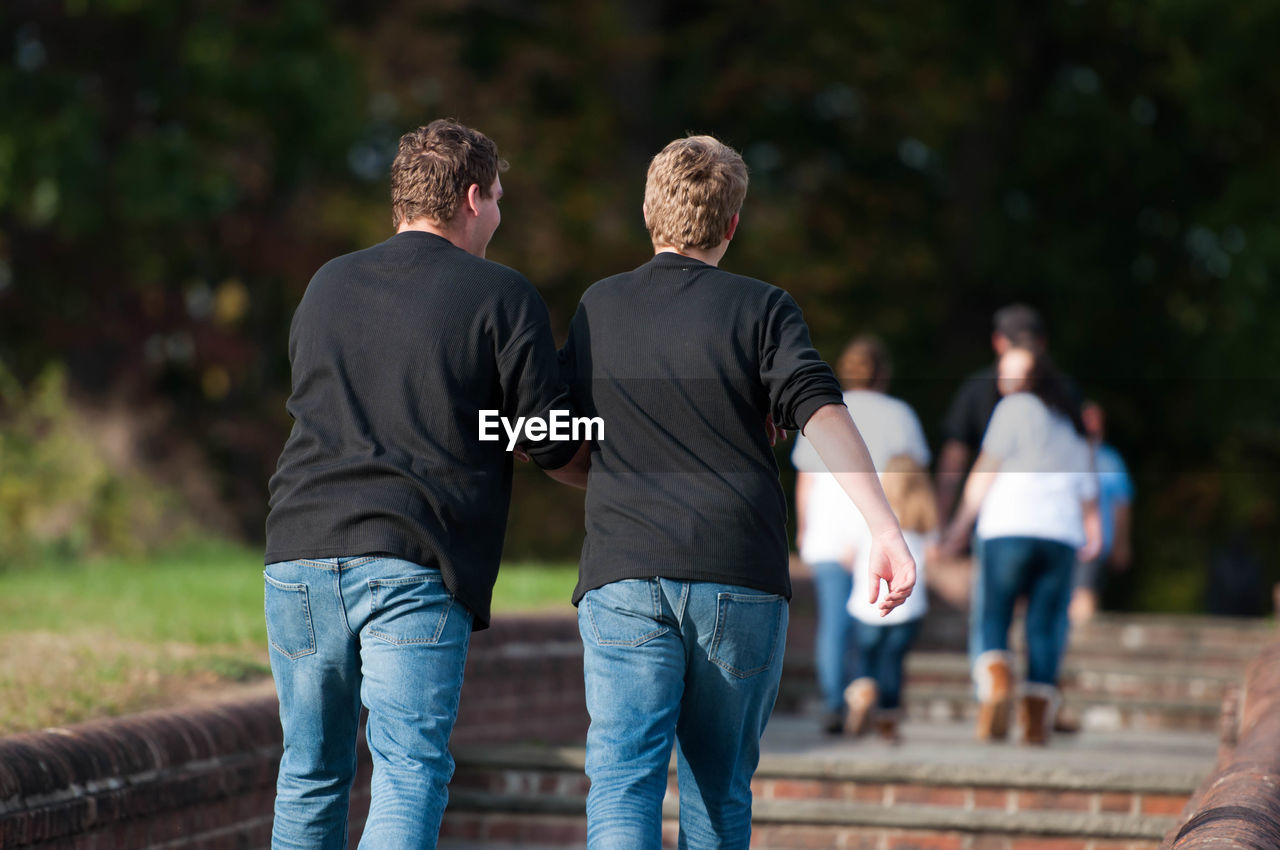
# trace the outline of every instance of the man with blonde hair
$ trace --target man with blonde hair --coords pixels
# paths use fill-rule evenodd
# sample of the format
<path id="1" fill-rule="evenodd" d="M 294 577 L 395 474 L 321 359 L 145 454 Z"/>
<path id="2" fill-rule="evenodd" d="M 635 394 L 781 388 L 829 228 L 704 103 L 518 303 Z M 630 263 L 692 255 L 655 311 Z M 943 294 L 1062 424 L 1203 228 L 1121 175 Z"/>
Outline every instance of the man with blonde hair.
<path id="1" fill-rule="evenodd" d="M 294 316 L 289 343 L 293 390 L 286 406 L 295 423 L 270 483 L 265 580 L 266 621 L 284 738 L 277 788 L 272 847 L 336 850 L 347 846 L 349 793 L 356 769 L 356 738 L 361 706 L 367 708 L 366 738 L 373 763 L 370 806 L 360 848 L 435 848 L 454 763 L 446 747 L 456 718 L 470 633 L 487 627 L 511 490 L 512 460 L 502 443 L 477 439 L 481 410 L 531 418 L 568 405 L 544 303 L 521 274 L 483 258 L 499 222 L 502 162 L 492 141 L 476 130 L 442 119 L 404 135 L 391 170 L 394 235 L 378 245 L 331 260 L 313 276 Z M 523 448 L 542 468 L 567 464 L 577 445 L 543 442 Z"/>
<path id="2" fill-rule="evenodd" d="M 777 287 L 717 268 L 737 229 L 748 180 L 745 164 L 736 152 L 708 135 L 674 140 L 650 163 L 643 210 L 656 255 L 640 268 L 597 282 L 582 296 L 562 358 L 579 413 L 604 417 L 608 438 L 591 443 L 584 543 L 575 598 L 584 650 L 584 672 L 591 723 L 587 745 L 589 847 L 659 848 L 661 844 L 661 808 L 673 744 L 677 752 L 682 847 L 746 847 L 750 838 L 751 778 L 758 762 L 760 739 L 778 691 L 790 598 L 785 500 L 770 447 L 770 425 L 803 430 L 866 517 L 877 538 L 872 571 L 889 585 L 872 589 L 886 612 L 905 600 L 914 582 L 914 565 L 831 370 L 814 350 L 797 304 Z"/>

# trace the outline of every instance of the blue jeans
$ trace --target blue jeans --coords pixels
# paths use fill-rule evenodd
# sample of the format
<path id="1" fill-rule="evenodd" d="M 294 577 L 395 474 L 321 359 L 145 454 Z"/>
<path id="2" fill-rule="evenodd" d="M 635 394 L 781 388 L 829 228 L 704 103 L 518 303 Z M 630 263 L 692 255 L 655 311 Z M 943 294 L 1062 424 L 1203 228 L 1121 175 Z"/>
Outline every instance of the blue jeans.
<path id="1" fill-rule="evenodd" d="M 356 741 L 361 704 L 368 709 L 366 736 L 373 763 L 370 810 L 359 846 L 365 850 L 435 847 L 454 766 L 447 745 L 456 717 L 472 622 L 471 614 L 445 589 L 439 571 L 398 559 L 378 557 L 350 557 L 282 562 L 268 565 L 265 572 L 265 607 L 271 665 L 279 699 L 285 746 L 278 775 L 272 848 L 343 848 L 347 846 L 349 794 L 356 769 Z"/>
<path id="2" fill-rule="evenodd" d="M 905 656 L 920 628 L 921 619 L 885 625 L 870 625 L 857 620 L 854 627 L 858 649 L 855 678 L 873 678 L 877 684 L 878 709 L 893 710 L 900 708 Z"/>
<path id="3" fill-rule="evenodd" d="M 583 641 L 586 700 L 591 719 L 586 752 L 586 772 L 591 781 L 587 802 L 588 844 L 591 848 L 659 849 L 661 845 L 661 812 L 673 743 L 676 747 L 680 805 L 680 848 L 747 848 L 751 832 L 751 778 L 759 761 L 759 741 L 776 700 L 784 655 L 788 608 L 783 597 L 748 588 L 707 582 L 688 582 L 654 578 L 618 581 L 588 592 L 579 603 L 578 620 Z"/>
<path id="4" fill-rule="evenodd" d="M 1075 550 L 1067 544 L 1045 539 L 1025 537 L 999 537 L 983 541 L 981 549 L 981 617 L 977 624 L 979 642 L 975 654 L 996 650 L 1007 651 L 1009 633 L 1016 601 L 1024 595 L 1027 599 L 1025 627 L 1028 659 L 1027 682 L 1056 686 L 1060 663 L 1065 650 L 1069 626 L 1068 609 L 1071 597 Z"/>
<path id="5" fill-rule="evenodd" d="M 851 571 L 838 562 L 820 562 L 811 566 L 816 602 L 817 625 L 815 639 L 815 667 L 824 706 L 828 712 L 840 712 L 844 706 L 843 693 L 851 679 L 850 675 L 849 652 L 851 639 L 854 634 L 853 619 L 848 612 L 847 605 L 852 591 L 853 579 Z"/>

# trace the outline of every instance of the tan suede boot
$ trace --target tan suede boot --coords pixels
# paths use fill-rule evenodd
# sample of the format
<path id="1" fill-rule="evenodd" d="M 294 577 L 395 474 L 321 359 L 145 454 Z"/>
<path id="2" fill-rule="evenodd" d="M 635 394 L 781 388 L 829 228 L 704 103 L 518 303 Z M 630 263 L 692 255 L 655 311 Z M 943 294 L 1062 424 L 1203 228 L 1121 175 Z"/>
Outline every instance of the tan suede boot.
<path id="1" fill-rule="evenodd" d="M 875 680 L 867 677 L 854 680 L 846 689 L 844 695 L 846 707 L 846 715 L 844 729 L 845 735 L 858 736 L 864 735 L 868 730 L 872 713 L 877 701 L 877 688 Z"/>
<path id="2" fill-rule="evenodd" d="M 982 654 L 976 661 L 974 674 L 980 702 L 976 732 L 977 740 L 1004 740 L 1008 734 L 1012 700 L 1012 674 L 1007 653 L 999 651 L 991 651 Z"/>

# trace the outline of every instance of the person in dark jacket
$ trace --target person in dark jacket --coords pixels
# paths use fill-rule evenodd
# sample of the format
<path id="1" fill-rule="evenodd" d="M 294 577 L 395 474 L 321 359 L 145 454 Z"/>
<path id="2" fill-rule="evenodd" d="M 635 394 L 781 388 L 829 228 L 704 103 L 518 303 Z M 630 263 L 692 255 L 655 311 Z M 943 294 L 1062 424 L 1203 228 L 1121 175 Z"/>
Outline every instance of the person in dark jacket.
<path id="1" fill-rule="evenodd" d="M 760 738 L 778 693 L 790 597 L 785 501 L 772 451 L 767 420 L 784 429 L 801 429 L 866 518 L 875 536 L 872 596 L 886 612 L 905 600 L 914 583 L 914 563 L 832 372 L 813 348 L 799 307 L 785 290 L 717 267 L 735 234 L 747 186 L 746 167 L 737 152 L 707 135 L 674 140 L 650 163 L 643 210 L 655 253 L 645 265 L 594 284 L 581 298 L 562 356 L 577 412 L 604 419 L 605 438 L 590 443 L 585 536 L 575 597 L 584 649 L 586 695 L 591 721 L 586 754 L 589 847 L 659 848 L 661 844 L 661 809 L 673 744 L 678 757 L 681 847 L 746 848 L 751 833 L 751 778 L 758 763 Z"/>
<path id="2" fill-rule="evenodd" d="M 327 262 L 312 278 L 293 319 L 289 342 L 293 389 L 287 407 L 295 422 L 270 483 L 265 580 L 266 620 L 284 737 L 275 808 L 273 848 L 344 848 L 347 840 L 349 792 L 356 768 L 356 736 L 361 707 L 368 708 L 366 736 L 373 763 L 370 807 L 360 848 L 435 847 L 453 765 L 447 746 L 456 717 L 470 633 L 488 626 L 491 594 L 501 552 L 512 481 L 512 458 L 502 441 L 480 439 L 484 416 L 541 417 L 569 407 L 545 306 L 534 287 L 517 272 L 483 258 L 500 220 L 501 162 L 495 144 L 482 133 L 449 121 L 437 121 L 403 136 L 391 173 L 395 235 L 380 244 Z M 573 457 L 577 445 L 548 440 L 526 443 L 522 450 L 544 469 L 562 466 Z"/>

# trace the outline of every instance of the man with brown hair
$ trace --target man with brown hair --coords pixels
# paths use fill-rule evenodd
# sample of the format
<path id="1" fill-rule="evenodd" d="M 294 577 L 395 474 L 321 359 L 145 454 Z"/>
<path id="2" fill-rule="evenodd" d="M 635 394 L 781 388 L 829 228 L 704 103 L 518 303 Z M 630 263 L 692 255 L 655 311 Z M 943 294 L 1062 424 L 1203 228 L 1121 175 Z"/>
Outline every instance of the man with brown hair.
<path id="1" fill-rule="evenodd" d="M 746 847 L 750 837 L 751 779 L 759 759 L 759 741 L 777 694 L 784 648 L 790 587 L 785 503 L 767 433 L 767 417 L 782 428 L 802 428 L 876 533 L 871 572 L 889 585 L 872 589 L 885 612 L 905 600 L 914 583 L 914 565 L 832 372 L 812 347 L 799 308 L 784 290 L 716 267 L 736 232 L 747 185 L 746 167 L 738 153 L 707 135 L 673 141 L 650 163 L 643 210 L 656 255 L 640 268 L 597 282 L 583 296 L 562 355 L 578 412 L 605 419 L 609 438 L 591 443 L 584 543 L 575 598 L 583 643 L 586 696 L 591 719 L 587 748 L 589 846 L 641 849 L 661 846 L 661 810 L 672 746 L 678 750 L 681 847 Z"/>
<path id="2" fill-rule="evenodd" d="M 294 317 L 288 345 L 294 386 L 287 407 L 295 422 L 270 485 L 265 578 L 266 618 L 284 737 L 273 828 L 273 848 L 345 848 L 349 792 L 356 768 L 356 736 L 361 706 L 368 709 L 366 736 L 373 763 L 370 808 L 361 848 L 434 847 L 454 765 L 446 747 L 456 716 L 470 633 L 487 626 L 510 498 L 512 461 L 503 444 L 479 439 L 481 411 L 535 418 L 568 406 L 544 303 L 521 274 L 482 258 L 500 219 L 500 161 L 495 144 L 480 132 L 443 119 L 404 135 L 391 174 L 395 235 L 379 245 L 331 260 L 313 276 Z M 562 467 L 576 452 L 573 443 L 526 443 L 522 450 L 543 468 Z"/>

